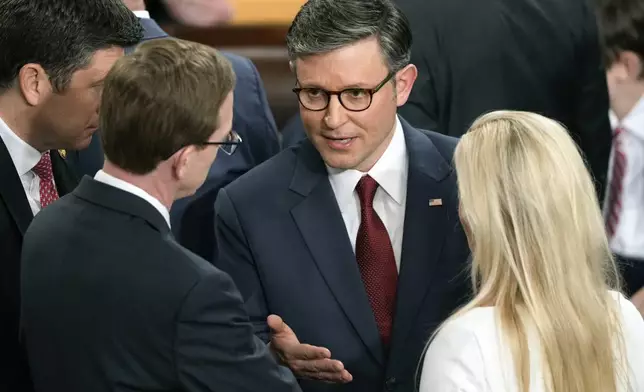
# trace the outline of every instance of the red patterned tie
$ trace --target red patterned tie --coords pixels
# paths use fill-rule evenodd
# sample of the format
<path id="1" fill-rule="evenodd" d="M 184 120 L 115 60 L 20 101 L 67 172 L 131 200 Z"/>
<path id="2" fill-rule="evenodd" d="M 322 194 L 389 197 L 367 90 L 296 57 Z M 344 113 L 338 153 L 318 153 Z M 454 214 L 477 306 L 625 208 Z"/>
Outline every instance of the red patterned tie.
<path id="1" fill-rule="evenodd" d="M 358 231 L 356 243 L 356 258 L 360 269 L 361 275 L 377 324 L 383 342 L 386 348 L 389 343 L 391 335 L 396 296 L 398 275 L 394 253 L 388 233 L 383 223 L 373 208 L 374 197 L 379 185 L 374 179 L 367 175 L 360 180 L 356 188 L 361 204 L 361 223 Z"/>
<path id="2" fill-rule="evenodd" d="M 609 238 L 612 238 L 615 233 L 622 209 L 622 200 L 623 184 L 627 161 L 624 149 L 623 140 L 625 133 L 622 128 L 618 128 L 614 131 L 613 146 L 613 164 L 611 174 L 611 178 L 608 198 L 608 209 L 606 217 L 606 229 Z"/>
<path id="3" fill-rule="evenodd" d="M 59 197 L 53 181 L 53 173 L 50 152 L 48 151 L 42 154 L 40 161 L 36 164 L 32 170 L 40 179 L 40 196 L 41 208 L 44 208 L 58 199 Z"/>

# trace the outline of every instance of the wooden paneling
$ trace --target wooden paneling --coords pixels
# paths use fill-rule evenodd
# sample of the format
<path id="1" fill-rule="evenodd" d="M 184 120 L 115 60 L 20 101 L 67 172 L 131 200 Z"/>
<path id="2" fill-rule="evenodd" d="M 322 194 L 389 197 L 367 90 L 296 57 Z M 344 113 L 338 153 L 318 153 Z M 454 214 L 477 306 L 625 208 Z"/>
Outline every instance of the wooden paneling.
<path id="1" fill-rule="evenodd" d="M 234 9 L 234 16 L 231 23 L 234 25 L 283 25 L 288 26 L 306 0 L 228 0 Z"/>

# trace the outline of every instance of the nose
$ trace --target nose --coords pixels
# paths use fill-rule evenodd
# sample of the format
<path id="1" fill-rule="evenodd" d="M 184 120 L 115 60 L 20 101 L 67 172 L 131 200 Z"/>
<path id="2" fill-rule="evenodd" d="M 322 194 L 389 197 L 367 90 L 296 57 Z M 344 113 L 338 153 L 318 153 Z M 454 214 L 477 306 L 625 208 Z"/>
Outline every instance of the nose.
<path id="1" fill-rule="evenodd" d="M 339 128 L 346 120 L 346 109 L 342 105 L 339 100 L 338 96 L 334 95 L 329 98 L 329 103 L 327 107 L 324 119 L 325 124 L 328 128 L 333 129 Z"/>

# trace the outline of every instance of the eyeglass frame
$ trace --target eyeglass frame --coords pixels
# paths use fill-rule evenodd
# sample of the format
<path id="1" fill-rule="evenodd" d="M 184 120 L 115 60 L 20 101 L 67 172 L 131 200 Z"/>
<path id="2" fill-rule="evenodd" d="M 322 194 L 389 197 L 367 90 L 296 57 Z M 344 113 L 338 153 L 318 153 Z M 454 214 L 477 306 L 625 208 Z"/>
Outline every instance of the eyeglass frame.
<path id="1" fill-rule="evenodd" d="M 243 142 L 243 140 L 239 134 L 236 131 L 232 130 L 227 134 L 232 136 L 236 141 L 223 141 L 219 142 L 209 141 L 194 143 L 189 143 L 182 146 L 172 153 L 165 159 L 167 159 L 183 148 L 193 145 L 194 146 L 207 147 L 205 146 L 214 145 L 219 148 L 226 154 L 230 156 L 237 150 L 237 146 Z M 232 146 L 231 151 L 229 152 L 222 148 L 220 148 L 222 146 Z"/>
<path id="2" fill-rule="evenodd" d="M 235 141 L 215 142 L 208 141 L 195 144 L 199 146 L 204 146 L 213 145 L 217 146 L 226 154 L 230 156 L 237 150 L 237 146 L 243 142 L 243 140 L 239 134 L 236 131 L 232 130 L 228 133 L 235 139 Z M 229 152 L 222 148 L 222 146 L 231 146 L 231 151 Z"/>
<path id="3" fill-rule="evenodd" d="M 349 88 L 338 91 L 331 91 L 320 88 L 308 87 L 298 87 L 291 89 L 296 95 L 301 105 L 307 110 L 317 112 L 322 111 L 327 109 L 331 101 L 331 96 L 337 96 L 339 103 L 347 110 L 353 112 L 361 112 L 367 110 L 371 107 L 373 100 L 373 95 L 383 88 L 396 74 L 396 71 L 392 71 L 375 87 L 370 89 L 358 88 Z M 363 109 L 356 110 L 347 108 L 343 102 L 341 96 L 345 91 L 362 91 L 369 94 L 369 104 Z M 322 109 L 310 109 L 303 103 L 299 93 L 306 90 L 319 90 L 323 92 L 328 96 L 326 104 Z"/>

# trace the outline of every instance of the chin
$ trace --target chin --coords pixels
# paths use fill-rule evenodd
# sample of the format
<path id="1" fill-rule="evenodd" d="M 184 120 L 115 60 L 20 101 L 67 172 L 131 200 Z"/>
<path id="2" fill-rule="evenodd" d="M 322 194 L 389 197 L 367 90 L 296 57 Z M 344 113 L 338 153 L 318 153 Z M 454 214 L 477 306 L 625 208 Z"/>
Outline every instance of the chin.
<path id="1" fill-rule="evenodd" d="M 355 169 L 358 164 L 358 160 L 356 160 L 354 156 L 347 156 L 343 154 L 328 153 L 322 154 L 323 162 L 330 167 L 335 169 L 344 170 Z"/>
<path id="2" fill-rule="evenodd" d="M 70 148 L 74 150 L 82 150 L 88 147 L 92 141 L 92 137 L 93 133 L 88 135 L 83 135 L 86 136 L 82 139 L 76 141 Z"/>

